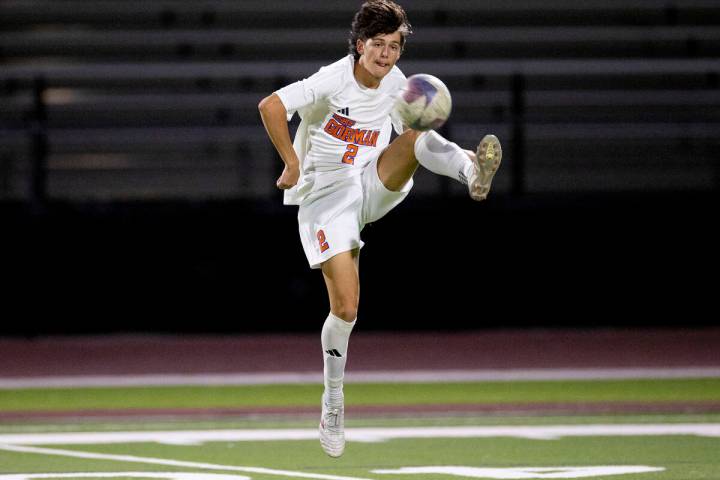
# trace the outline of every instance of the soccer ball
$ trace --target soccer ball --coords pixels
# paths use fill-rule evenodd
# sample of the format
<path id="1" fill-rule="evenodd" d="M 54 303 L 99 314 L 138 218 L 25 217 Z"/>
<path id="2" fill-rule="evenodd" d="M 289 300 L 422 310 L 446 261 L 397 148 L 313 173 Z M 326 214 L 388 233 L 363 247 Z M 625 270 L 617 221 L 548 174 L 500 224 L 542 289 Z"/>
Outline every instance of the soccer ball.
<path id="1" fill-rule="evenodd" d="M 396 111 L 406 126 L 415 130 L 424 131 L 439 128 L 445 123 L 451 113 L 452 103 L 450 92 L 442 81 L 432 75 L 424 74 L 417 74 L 409 77 L 401 89 L 400 94 L 394 106 Z"/>

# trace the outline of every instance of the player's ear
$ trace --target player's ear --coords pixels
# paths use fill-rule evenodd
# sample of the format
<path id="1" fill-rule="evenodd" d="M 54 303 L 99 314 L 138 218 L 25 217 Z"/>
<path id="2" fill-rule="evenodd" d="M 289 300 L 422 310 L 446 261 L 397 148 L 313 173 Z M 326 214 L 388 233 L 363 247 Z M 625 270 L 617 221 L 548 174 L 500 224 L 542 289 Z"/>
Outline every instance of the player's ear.
<path id="1" fill-rule="evenodd" d="M 356 44 L 356 49 L 359 54 L 362 55 L 364 54 L 364 43 L 361 39 L 357 39 Z"/>

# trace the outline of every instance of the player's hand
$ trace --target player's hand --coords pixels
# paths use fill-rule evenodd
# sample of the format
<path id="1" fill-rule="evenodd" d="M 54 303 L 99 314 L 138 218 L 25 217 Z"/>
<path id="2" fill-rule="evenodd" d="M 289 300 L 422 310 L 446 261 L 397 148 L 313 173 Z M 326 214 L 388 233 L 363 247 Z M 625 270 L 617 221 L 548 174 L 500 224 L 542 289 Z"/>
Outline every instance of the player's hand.
<path id="1" fill-rule="evenodd" d="M 281 175 L 276 182 L 276 187 L 283 190 L 291 188 L 296 185 L 299 179 L 300 173 L 299 167 L 289 167 L 286 165 Z"/>

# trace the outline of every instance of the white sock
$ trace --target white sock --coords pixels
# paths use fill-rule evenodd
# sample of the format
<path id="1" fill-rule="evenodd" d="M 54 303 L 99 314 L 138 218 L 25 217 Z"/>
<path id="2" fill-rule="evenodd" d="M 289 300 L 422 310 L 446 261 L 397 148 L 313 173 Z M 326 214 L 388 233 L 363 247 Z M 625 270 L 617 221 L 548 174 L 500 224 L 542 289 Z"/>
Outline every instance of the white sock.
<path id="1" fill-rule="evenodd" d="M 418 162 L 426 168 L 434 173 L 450 177 L 464 184 L 468 183 L 468 179 L 474 167 L 472 161 L 464 150 L 456 144 L 447 140 L 431 129 L 419 136 L 414 145 L 414 152 Z"/>
<path id="2" fill-rule="evenodd" d="M 327 318 L 322 328 L 321 339 L 324 361 L 324 383 L 326 393 L 331 396 L 342 395 L 342 390 L 344 374 L 349 337 L 356 321 L 347 322 L 336 316 L 330 313 Z"/>

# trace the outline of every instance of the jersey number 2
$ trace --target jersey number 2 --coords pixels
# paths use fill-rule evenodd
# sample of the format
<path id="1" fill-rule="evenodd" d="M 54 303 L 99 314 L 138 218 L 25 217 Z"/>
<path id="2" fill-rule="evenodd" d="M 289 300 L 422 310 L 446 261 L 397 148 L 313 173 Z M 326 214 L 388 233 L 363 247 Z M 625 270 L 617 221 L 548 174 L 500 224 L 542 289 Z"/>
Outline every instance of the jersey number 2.
<path id="1" fill-rule="evenodd" d="M 342 159 L 342 163 L 354 165 L 355 156 L 356 156 L 358 152 L 359 146 L 354 144 L 348 144 L 346 151 Z"/>

